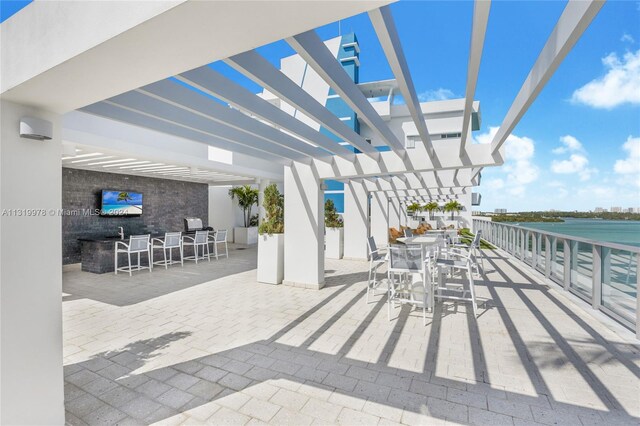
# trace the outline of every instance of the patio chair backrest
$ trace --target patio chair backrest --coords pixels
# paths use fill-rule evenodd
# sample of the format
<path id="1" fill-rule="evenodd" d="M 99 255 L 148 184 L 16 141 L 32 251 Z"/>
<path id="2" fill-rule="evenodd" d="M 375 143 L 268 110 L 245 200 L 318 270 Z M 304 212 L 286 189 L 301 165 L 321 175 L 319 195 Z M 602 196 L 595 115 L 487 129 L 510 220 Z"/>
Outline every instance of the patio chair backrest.
<path id="1" fill-rule="evenodd" d="M 424 258 L 422 247 L 419 245 L 393 245 L 389 247 L 389 270 L 393 272 L 422 272 L 423 268 Z"/>
<path id="2" fill-rule="evenodd" d="M 413 231 L 411 229 L 407 228 L 404 231 L 404 235 L 406 238 L 413 237 Z"/>
<path id="3" fill-rule="evenodd" d="M 479 247 L 481 235 L 481 231 L 477 231 L 471 243 L 471 247 Z"/>
<path id="4" fill-rule="evenodd" d="M 380 259 L 383 257 L 379 254 L 378 249 L 373 236 L 371 236 L 367 238 L 369 253 L 370 257 L 371 255 L 371 260 L 375 261 Z"/>
<path id="5" fill-rule="evenodd" d="M 195 244 L 203 244 L 207 243 L 209 231 L 204 230 L 206 231 L 196 231 L 194 241 Z"/>
<path id="6" fill-rule="evenodd" d="M 227 236 L 227 231 L 226 229 L 224 230 L 218 230 L 215 234 L 215 241 L 218 242 L 226 242 Z"/>
<path id="7" fill-rule="evenodd" d="M 164 242 L 164 246 L 165 248 L 169 248 L 180 247 L 181 239 L 181 232 L 166 232 L 165 235 Z"/>
<path id="8" fill-rule="evenodd" d="M 129 252 L 140 252 L 147 251 L 149 248 L 150 235 L 149 234 L 145 235 L 131 235 L 129 239 L 129 249 L 128 247 Z"/>

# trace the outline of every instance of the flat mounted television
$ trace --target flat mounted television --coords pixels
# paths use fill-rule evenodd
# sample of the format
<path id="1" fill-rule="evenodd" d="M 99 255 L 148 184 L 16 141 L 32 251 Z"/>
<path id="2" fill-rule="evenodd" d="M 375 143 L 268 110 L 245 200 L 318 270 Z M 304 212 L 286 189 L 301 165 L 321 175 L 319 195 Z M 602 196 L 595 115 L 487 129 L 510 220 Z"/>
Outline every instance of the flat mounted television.
<path id="1" fill-rule="evenodd" d="M 114 190 L 102 190 L 101 199 L 101 216 L 138 216 L 142 214 L 143 202 L 142 194 L 137 192 Z"/>

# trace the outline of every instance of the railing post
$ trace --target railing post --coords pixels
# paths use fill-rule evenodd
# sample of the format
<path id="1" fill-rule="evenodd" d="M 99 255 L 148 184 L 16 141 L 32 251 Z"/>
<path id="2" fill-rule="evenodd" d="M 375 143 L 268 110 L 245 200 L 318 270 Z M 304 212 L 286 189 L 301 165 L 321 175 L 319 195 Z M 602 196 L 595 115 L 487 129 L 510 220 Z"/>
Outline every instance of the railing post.
<path id="1" fill-rule="evenodd" d="M 563 252 L 564 260 L 564 276 L 563 285 L 565 290 L 569 290 L 571 277 L 571 254 L 572 250 L 570 242 L 564 238 L 563 243 L 564 254 Z"/>
<path id="2" fill-rule="evenodd" d="M 537 241 L 538 241 L 536 233 L 531 233 L 531 246 L 532 257 L 531 264 L 534 270 L 536 269 L 537 263 Z"/>
<path id="3" fill-rule="evenodd" d="M 524 262 L 526 258 L 526 234 L 524 230 L 521 230 L 520 232 L 521 242 L 520 240 L 521 246 L 520 259 Z"/>
<path id="4" fill-rule="evenodd" d="M 592 247 L 592 305 L 593 309 L 598 309 L 601 305 L 601 300 L 602 292 L 601 294 L 602 274 L 602 251 L 600 246 L 594 244 Z"/>
<path id="5" fill-rule="evenodd" d="M 546 279 L 550 279 L 551 271 L 551 256 L 552 258 L 551 252 L 552 254 L 551 245 L 551 240 L 552 240 L 549 236 L 545 235 L 544 237 L 545 241 L 545 275 Z"/>

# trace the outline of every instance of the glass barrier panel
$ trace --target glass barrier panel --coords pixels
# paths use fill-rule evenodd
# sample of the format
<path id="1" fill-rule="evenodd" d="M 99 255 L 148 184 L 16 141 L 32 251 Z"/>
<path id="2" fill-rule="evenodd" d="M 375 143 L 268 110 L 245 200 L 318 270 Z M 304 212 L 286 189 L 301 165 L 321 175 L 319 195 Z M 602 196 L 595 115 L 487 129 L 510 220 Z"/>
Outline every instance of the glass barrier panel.
<path id="1" fill-rule="evenodd" d="M 593 249 L 591 244 L 573 241 L 571 241 L 570 288 L 574 290 L 579 294 L 586 297 L 587 299 L 591 299 L 592 289 L 593 254 Z"/>
<path id="2" fill-rule="evenodd" d="M 602 305 L 617 314 L 634 323 L 635 318 L 637 291 L 637 275 L 638 269 L 637 256 L 630 251 L 613 249 L 602 247 L 602 284 L 601 289 Z"/>

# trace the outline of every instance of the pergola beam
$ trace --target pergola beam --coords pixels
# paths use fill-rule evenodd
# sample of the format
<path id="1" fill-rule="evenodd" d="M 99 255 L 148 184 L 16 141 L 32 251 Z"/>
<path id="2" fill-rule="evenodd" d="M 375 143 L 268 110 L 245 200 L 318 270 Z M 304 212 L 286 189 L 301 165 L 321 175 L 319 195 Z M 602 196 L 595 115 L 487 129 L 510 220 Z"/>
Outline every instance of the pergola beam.
<path id="1" fill-rule="evenodd" d="M 315 32 L 311 30 L 286 39 L 287 43 L 313 68 L 358 115 L 359 119 L 363 120 L 391 149 L 399 158 L 404 158 L 406 153 L 404 146 L 376 111 L 358 87 L 346 72 Z"/>
<path id="2" fill-rule="evenodd" d="M 80 111 L 152 130 L 210 145 L 219 148 L 251 156 L 253 156 L 285 165 L 291 164 L 290 160 L 255 149 L 219 138 L 182 126 L 141 113 L 130 110 L 117 105 L 106 102 L 101 102 L 82 108 Z"/>
<path id="3" fill-rule="evenodd" d="M 202 91 L 225 101 L 237 108 L 249 112 L 254 115 L 303 139 L 308 142 L 326 150 L 347 161 L 353 161 L 354 154 L 328 137 L 308 126 L 267 101 L 252 93 L 240 85 L 225 77 L 207 66 L 183 73 L 175 78 Z"/>
<path id="4" fill-rule="evenodd" d="M 145 86 L 137 91 L 171 104 L 176 105 L 209 118 L 222 125 L 231 127 L 239 131 L 245 132 L 251 135 L 299 152 L 306 155 L 325 161 L 331 162 L 332 158 L 328 152 L 307 143 L 260 121 L 252 118 L 235 109 L 226 107 L 221 104 L 177 83 L 166 80 Z"/>
<path id="5" fill-rule="evenodd" d="M 365 154 L 375 159 L 379 158 L 379 152 L 361 136 L 349 127 L 334 114 L 321 104 L 307 92 L 291 80 L 256 51 L 252 50 L 229 58 L 225 62 L 230 66 L 270 91 L 326 128 Z"/>
<path id="6" fill-rule="evenodd" d="M 132 91 L 110 98 L 107 102 L 113 103 L 129 110 L 145 114 L 172 123 L 184 126 L 236 144 L 243 145 L 259 150 L 266 153 L 279 156 L 294 161 L 310 161 L 309 156 L 286 147 L 274 144 L 263 139 L 209 119 L 200 115 L 152 97 L 140 92 Z"/>
<path id="7" fill-rule="evenodd" d="M 467 74 L 465 101 L 463 116 L 460 150 L 460 156 L 466 155 L 466 149 L 469 132 L 474 99 L 480 67 L 491 3 L 491 0 L 476 0 L 474 3 L 474 8 L 472 24 L 472 32 Z"/>
<path id="8" fill-rule="evenodd" d="M 563 12 L 506 115 L 504 120 L 491 143 L 492 153 L 497 153 L 520 120 L 534 101 L 570 51 L 605 3 L 604 0 L 569 0 Z"/>
<path id="9" fill-rule="evenodd" d="M 438 165 L 438 160 L 433 149 L 432 142 L 409 69 L 391 11 L 389 6 L 385 6 L 368 12 L 369 16 L 397 83 L 412 118 L 416 126 L 417 131 L 426 147 L 427 153 L 435 164 Z"/>

